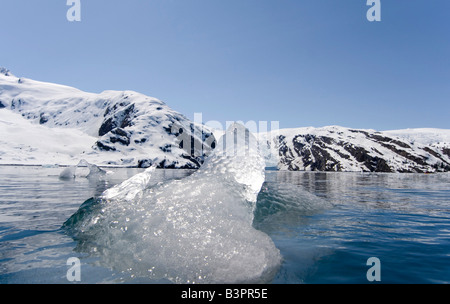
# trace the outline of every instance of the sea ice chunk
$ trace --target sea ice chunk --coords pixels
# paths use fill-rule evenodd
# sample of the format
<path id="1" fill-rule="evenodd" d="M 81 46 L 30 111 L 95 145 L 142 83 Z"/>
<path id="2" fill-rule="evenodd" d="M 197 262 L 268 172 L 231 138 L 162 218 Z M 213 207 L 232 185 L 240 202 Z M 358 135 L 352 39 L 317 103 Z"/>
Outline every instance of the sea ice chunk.
<path id="1" fill-rule="evenodd" d="M 82 251 L 98 254 L 105 265 L 126 272 L 133 276 L 146 277 L 153 279 L 167 279 L 177 283 L 249 283 L 270 281 L 280 265 L 281 256 L 270 237 L 252 226 L 257 196 L 264 181 L 264 161 L 259 153 L 253 137 L 242 125 L 234 124 L 227 131 L 217 149 L 206 161 L 202 167 L 191 175 L 180 180 L 174 180 L 145 189 L 154 167 L 135 176 L 119 185 L 104 192 L 100 199 L 87 202 L 65 225 L 78 242 L 77 248 Z M 238 145 L 244 143 L 244 148 Z"/>
<path id="2" fill-rule="evenodd" d="M 135 200 L 139 200 L 143 192 L 147 187 L 153 173 L 157 167 L 153 166 L 141 173 L 137 174 L 125 181 L 120 184 L 113 187 L 107 190 L 102 194 L 101 198 L 105 200 L 111 200 L 123 202 L 130 202 Z"/>
<path id="3" fill-rule="evenodd" d="M 76 170 L 77 167 L 75 166 L 71 166 L 67 167 L 60 172 L 59 178 L 64 180 L 71 179 L 75 178 Z"/>

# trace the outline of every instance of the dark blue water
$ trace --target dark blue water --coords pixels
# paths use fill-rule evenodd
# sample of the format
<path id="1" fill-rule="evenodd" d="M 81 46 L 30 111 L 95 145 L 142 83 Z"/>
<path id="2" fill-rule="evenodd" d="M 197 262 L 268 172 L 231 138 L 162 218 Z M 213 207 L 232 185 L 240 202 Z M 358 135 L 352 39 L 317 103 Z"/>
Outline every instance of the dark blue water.
<path id="1" fill-rule="evenodd" d="M 299 185 L 308 191 L 334 203 L 333 208 L 299 217 L 305 222 L 300 225 L 292 224 L 285 228 L 287 232 L 274 231 L 271 236 L 286 258 L 285 265 L 274 282 L 281 283 L 288 282 L 311 283 L 368 283 L 366 275 L 370 267 L 366 265 L 368 258 L 373 257 L 379 258 L 381 266 L 381 283 L 450 283 L 450 175 L 396 174 L 321 173 L 277 172 L 268 175 L 267 180 L 275 183 L 286 182 Z"/>
<path id="2" fill-rule="evenodd" d="M 265 183 L 259 197 L 253 225 L 270 236 L 283 255 L 283 262 L 279 271 L 273 279 L 272 283 L 369 283 L 366 274 L 370 267 L 365 264 L 370 257 L 377 257 L 380 261 L 380 273 L 381 283 L 450 283 L 450 174 L 396 174 L 321 173 L 267 171 Z M 99 195 L 106 189 L 137 173 L 138 169 L 116 169 L 106 178 L 85 178 L 87 172 L 78 171 L 76 179 L 63 180 L 59 179 L 60 168 L 22 167 L 0 167 L 0 283 L 67 283 L 67 258 L 78 257 L 82 262 L 81 283 L 97 283 L 150 282 L 144 278 L 137 278 L 102 266 L 99 259 L 76 250 L 77 242 L 61 230 L 62 224 L 88 199 Z M 182 178 L 192 172 L 183 170 L 157 170 L 157 179 L 162 181 L 175 178 Z"/>

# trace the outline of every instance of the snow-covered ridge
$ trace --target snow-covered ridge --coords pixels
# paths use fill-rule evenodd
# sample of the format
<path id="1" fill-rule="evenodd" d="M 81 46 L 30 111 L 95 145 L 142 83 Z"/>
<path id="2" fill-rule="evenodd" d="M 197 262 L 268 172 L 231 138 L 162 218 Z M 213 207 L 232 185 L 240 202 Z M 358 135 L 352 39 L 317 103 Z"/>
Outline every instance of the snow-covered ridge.
<path id="1" fill-rule="evenodd" d="M 397 130 L 383 131 L 382 133 L 387 136 L 394 137 L 398 137 L 408 141 L 414 143 L 425 145 L 438 145 L 447 143 L 450 143 L 450 131 L 446 129 L 428 128 L 416 128 L 414 129 L 407 129 Z"/>
<path id="2" fill-rule="evenodd" d="M 215 131 L 191 121 L 159 100 L 133 91 L 105 91 L 99 94 L 89 93 L 71 87 L 16 77 L 7 69 L 0 67 L 0 164 L 50 164 L 75 165 L 82 159 L 100 166 L 123 166 L 179 168 L 199 168 L 216 143 L 213 133 L 221 134 L 224 130 Z M 308 127 L 278 130 L 274 132 L 255 134 L 266 161 L 266 166 L 277 167 L 281 170 L 400 172 L 427 172 L 450 171 L 450 130 L 438 129 L 412 129 L 384 131 L 352 129 L 339 126 L 329 126 L 321 128 Z M 186 143 L 180 143 L 180 136 L 188 136 Z"/>
<path id="3" fill-rule="evenodd" d="M 276 135 L 269 133 L 263 135 L 262 145 L 269 145 L 279 153 L 279 161 L 278 166 L 280 170 L 307 171 L 357 171 L 380 172 L 429 172 L 450 171 L 450 130 L 434 129 L 415 129 L 379 132 L 372 130 L 353 129 L 337 126 L 330 126 L 321 128 L 300 128 L 279 130 Z"/>
<path id="4" fill-rule="evenodd" d="M 160 167 L 179 168 L 198 168 L 210 149 L 212 135 L 193 123 L 181 114 L 173 110 L 160 100 L 132 91 L 105 91 L 99 94 L 89 93 L 71 87 L 16 77 L 8 70 L 2 67 L 0 75 L 0 123 L 9 124 L 8 135 L 3 133 L 0 146 L 0 163 L 25 164 L 57 163 L 64 164 L 76 164 L 81 159 L 100 165 L 135 166 L 148 167 L 154 164 Z M 192 136 L 196 153 L 187 152 L 180 147 L 177 136 L 181 129 L 193 131 Z M 77 148 L 68 153 L 61 153 L 48 147 L 66 144 L 47 135 L 55 132 L 56 129 L 68 141 L 77 144 Z M 84 134 L 83 141 L 78 137 L 80 133 Z M 21 117 L 12 115 L 18 113 Z M 31 153 L 22 153 L 27 150 Z M 16 124 L 22 128 L 16 128 Z"/>

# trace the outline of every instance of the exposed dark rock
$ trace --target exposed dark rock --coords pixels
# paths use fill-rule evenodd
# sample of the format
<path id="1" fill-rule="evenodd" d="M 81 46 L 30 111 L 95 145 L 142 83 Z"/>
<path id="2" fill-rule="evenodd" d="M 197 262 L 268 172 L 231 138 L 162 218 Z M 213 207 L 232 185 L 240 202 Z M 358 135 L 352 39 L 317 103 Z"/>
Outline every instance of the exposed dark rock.
<path id="1" fill-rule="evenodd" d="M 429 153 L 435 157 L 439 159 L 444 163 L 446 163 L 450 165 L 447 161 L 443 159 L 441 155 L 434 150 L 429 147 L 423 147 L 425 148 L 421 148 L 425 151 Z"/>
<path id="2" fill-rule="evenodd" d="M 21 99 L 15 100 L 17 99 L 13 99 L 11 102 L 11 108 L 12 110 L 16 109 L 20 109 L 22 106 L 26 104 L 27 103 L 23 100 Z"/>
<path id="3" fill-rule="evenodd" d="M 374 170 L 371 171 L 374 172 L 392 172 L 392 170 L 388 164 L 387 165 L 386 160 L 383 159 L 378 157 L 374 157 L 372 160 L 372 164 L 374 164 Z"/>
<path id="4" fill-rule="evenodd" d="M 329 137 L 316 137 L 313 135 L 308 135 L 304 136 L 300 135 L 295 137 L 293 141 L 294 149 L 297 154 L 301 156 L 304 167 L 309 167 L 313 171 L 341 171 L 341 166 L 338 160 L 334 159 L 326 149 L 325 150 L 327 144 L 331 144 L 335 140 Z M 280 152 L 284 151 L 285 152 L 287 151 L 287 147 L 281 147 Z M 307 143 L 302 143 L 301 137 L 305 139 Z M 295 170 L 293 166 L 291 164 L 291 170 Z M 293 154 L 291 158 L 294 159 Z"/>
<path id="5" fill-rule="evenodd" d="M 426 161 L 423 158 L 417 157 L 411 154 L 404 150 L 400 149 L 397 148 L 393 145 L 382 143 L 381 143 L 383 146 L 389 149 L 397 154 L 402 156 L 420 165 L 425 166 L 427 165 Z"/>
<path id="6" fill-rule="evenodd" d="M 371 156 L 369 152 L 365 148 L 352 145 L 348 144 L 349 145 L 344 145 L 344 149 L 350 153 L 358 162 L 363 163 L 366 168 L 371 172 L 392 172 L 391 168 L 387 164 L 385 160 L 381 158 Z"/>
<path id="7" fill-rule="evenodd" d="M 110 142 L 113 143 L 119 143 L 123 145 L 127 146 L 131 143 L 130 142 L 129 138 L 124 137 L 120 136 L 116 136 L 116 137 L 111 136 L 110 138 Z"/>
<path id="8" fill-rule="evenodd" d="M 359 130 L 349 129 L 350 132 L 356 133 L 360 133 L 364 134 L 368 137 L 369 137 L 369 133 L 368 132 L 363 130 Z"/>
<path id="9" fill-rule="evenodd" d="M 412 147 L 404 142 L 398 140 L 392 139 L 391 142 L 392 143 L 397 145 L 403 148 L 410 149 L 412 149 Z"/>
<path id="10" fill-rule="evenodd" d="M 135 140 L 133 141 L 137 144 L 142 144 L 146 142 L 148 140 L 146 138 L 142 138 L 139 140 Z"/>
<path id="11" fill-rule="evenodd" d="M 116 128 L 125 128 L 131 126 L 131 122 L 135 108 L 134 103 L 124 109 L 114 114 L 110 117 L 104 121 L 99 129 L 99 136 L 102 136 L 106 134 Z M 108 107 L 105 113 L 105 118 L 109 113 L 114 113 L 113 111 L 118 109 L 113 106 L 112 110 Z"/>
<path id="12" fill-rule="evenodd" d="M 382 136 L 378 134 L 368 134 L 367 136 L 379 142 L 390 143 L 394 144 L 403 148 L 410 149 L 412 147 L 404 142 L 397 140 L 384 136 Z"/>
<path id="13" fill-rule="evenodd" d="M 138 160 L 138 168 L 148 168 L 152 166 L 153 164 L 153 160 L 149 159 L 140 159 L 142 160 Z"/>
<path id="14" fill-rule="evenodd" d="M 449 157 L 450 157 L 450 149 L 448 148 L 443 148 L 442 151 L 443 153 Z"/>
<path id="15" fill-rule="evenodd" d="M 172 150 L 172 145 L 166 144 L 166 145 L 162 147 L 159 147 L 163 152 L 168 153 L 166 152 L 171 152 Z"/>
<path id="16" fill-rule="evenodd" d="M 105 151 L 116 151 L 116 148 L 112 146 L 110 146 L 106 144 L 101 141 L 97 141 L 96 144 L 96 145 L 100 150 Z"/>
<path id="17" fill-rule="evenodd" d="M 200 168 L 201 164 L 204 162 L 204 158 L 202 157 L 194 157 L 190 155 L 182 155 L 181 157 L 186 159 L 190 161 L 193 164 L 189 164 L 187 168 L 188 169 L 196 169 Z"/>
<path id="18" fill-rule="evenodd" d="M 49 119 L 49 116 L 47 114 L 43 113 L 40 114 L 40 118 L 39 122 L 41 125 L 47 123 Z"/>

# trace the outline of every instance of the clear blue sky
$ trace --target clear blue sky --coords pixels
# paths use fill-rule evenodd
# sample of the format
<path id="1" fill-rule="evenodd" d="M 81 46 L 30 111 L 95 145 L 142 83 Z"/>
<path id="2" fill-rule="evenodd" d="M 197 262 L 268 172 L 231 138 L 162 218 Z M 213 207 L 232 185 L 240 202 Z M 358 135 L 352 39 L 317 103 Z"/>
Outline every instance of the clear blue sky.
<path id="1" fill-rule="evenodd" d="M 192 119 L 195 112 L 202 112 L 204 120 L 280 121 L 280 128 L 335 125 L 382 130 L 415 127 L 450 128 L 450 0 L 382 0 L 382 22 L 370 22 L 366 18 L 366 0 L 129 0 L 125 1 L 81 0 L 81 22 L 68 22 L 66 0 L 0 0 L 0 13 L 2 24 L 0 28 L 0 65 L 8 68 L 18 76 L 73 86 L 86 91 L 99 92 L 106 90 L 134 90 L 163 100 L 171 107 Z"/>

